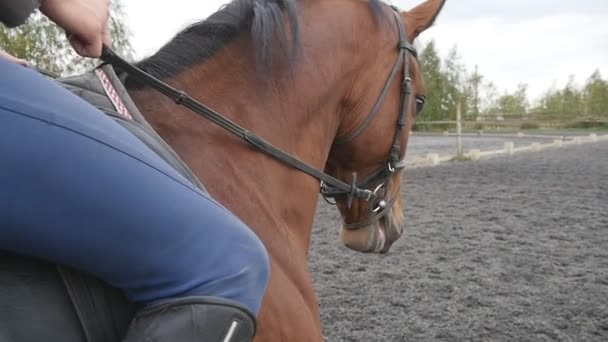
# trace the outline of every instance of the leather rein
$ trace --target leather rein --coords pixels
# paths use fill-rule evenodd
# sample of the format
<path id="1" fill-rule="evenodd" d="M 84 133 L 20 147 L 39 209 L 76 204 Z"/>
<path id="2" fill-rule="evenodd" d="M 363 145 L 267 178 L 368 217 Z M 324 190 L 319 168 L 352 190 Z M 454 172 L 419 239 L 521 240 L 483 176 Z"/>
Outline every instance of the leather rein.
<path id="1" fill-rule="evenodd" d="M 194 99 L 186 93 L 172 87 L 125 60 L 109 48 L 104 46 L 101 59 L 128 74 L 128 76 L 170 98 L 177 104 L 185 107 L 243 140 L 264 153 L 321 181 L 320 192 L 325 199 L 346 196 L 349 209 L 354 199 L 358 199 L 371 203 L 370 208 L 371 216 L 364 220 L 356 223 L 345 224 L 345 228 L 354 229 L 366 226 L 378 220 L 386 215 L 399 194 L 398 190 L 387 203 L 386 198 L 388 194 L 386 190 L 391 175 L 405 167 L 405 161 L 399 159 L 401 149 L 400 140 L 406 122 L 407 108 L 411 91 L 411 80 L 409 76 L 409 64 L 408 51 L 416 57 L 416 49 L 408 42 L 405 28 L 397 11 L 394 7 L 396 19 L 399 30 L 398 58 L 376 103 L 363 124 L 345 139 L 336 140 L 333 144 L 342 144 L 352 141 L 368 126 L 379 110 L 382 102 L 387 93 L 400 66 L 403 65 L 402 101 L 395 134 L 387 166 L 358 182 L 354 173 L 352 183 L 347 183 L 319 170 L 314 168 L 249 131 L 213 109 Z M 381 180 L 380 184 L 373 191 L 366 187 Z"/>

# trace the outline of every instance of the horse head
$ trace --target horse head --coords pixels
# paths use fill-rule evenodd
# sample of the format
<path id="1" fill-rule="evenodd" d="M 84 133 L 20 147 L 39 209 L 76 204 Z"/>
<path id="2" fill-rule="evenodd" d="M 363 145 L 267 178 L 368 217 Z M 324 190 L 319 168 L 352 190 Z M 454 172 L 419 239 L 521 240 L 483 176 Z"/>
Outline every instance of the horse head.
<path id="1" fill-rule="evenodd" d="M 370 37 L 381 40 L 380 49 L 370 48 L 359 52 L 369 55 L 370 64 L 361 67 L 350 81 L 349 92 L 342 102 L 340 110 L 342 119 L 325 168 L 326 172 L 360 189 L 367 189 L 369 196 L 356 198 L 353 193 L 340 192 L 327 185 L 322 186 L 322 195 L 335 201 L 342 217 L 341 240 L 349 248 L 361 252 L 386 253 L 405 230 L 400 191 L 402 180 L 401 172 L 405 165 L 404 159 L 409 133 L 417 113 L 421 111 L 425 101 L 426 92 L 416 50 L 413 46 L 414 40 L 424 31 L 431 26 L 443 7 L 445 0 L 428 0 L 409 11 L 401 12 L 393 7 L 394 14 L 378 11 L 377 17 L 384 16 L 382 23 L 375 28 L 370 27 Z"/>

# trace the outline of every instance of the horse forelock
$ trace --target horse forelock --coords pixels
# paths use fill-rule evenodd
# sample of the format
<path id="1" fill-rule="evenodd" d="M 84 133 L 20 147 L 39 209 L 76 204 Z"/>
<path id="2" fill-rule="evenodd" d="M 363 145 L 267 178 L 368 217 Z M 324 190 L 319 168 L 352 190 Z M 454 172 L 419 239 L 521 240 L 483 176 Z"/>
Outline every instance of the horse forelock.
<path id="1" fill-rule="evenodd" d="M 259 70 L 267 71 L 274 63 L 273 57 L 277 49 L 281 49 L 290 67 L 294 65 L 301 47 L 298 20 L 298 5 L 307 0 L 234 0 L 224 5 L 216 12 L 206 19 L 188 26 L 162 47 L 153 55 L 138 62 L 137 66 L 160 79 L 166 79 L 174 76 L 186 70 L 193 65 L 200 63 L 214 56 L 221 48 L 234 41 L 241 34 L 249 31 L 257 57 L 256 64 Z M 380 0 L 369 0 L 368 5 L 377 22 L 381 23 L 387 18 L 384 3 Z"/>

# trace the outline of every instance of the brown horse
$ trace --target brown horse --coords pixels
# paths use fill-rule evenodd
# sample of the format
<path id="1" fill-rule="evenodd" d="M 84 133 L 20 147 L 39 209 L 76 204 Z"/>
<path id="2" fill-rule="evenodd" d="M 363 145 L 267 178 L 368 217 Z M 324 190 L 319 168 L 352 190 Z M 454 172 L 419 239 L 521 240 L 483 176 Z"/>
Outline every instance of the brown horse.
<path id="1" fill-rule="evenodd" d="M 158 134 L 179 154 L 214 197 L 249 225 L 265 244 L 271 260 L 271 278 L 258 321 L 256 341 L 323 341 L 317 298 L 307 263 L 310 238 L 321 186 L 324 196 L 334 198 L 344 221 L 340 236 L 346 246 L 360 252 L 385 253 L 402 234 L 404 221 L 400 201 L 401 173 L 409 131 L 426 95 L 420 69 L 412 45 L 417 36 L 432 25 L 446 0 L 429 0 L 407 12 L 399 12 L 380 1 L 336 0 L 235 0 L 207 19 L 184 30 L 154 55 L 138 63 L 138 67 L 186 93 L 306 164 L 352 186 L 345 190 L 334 183 L 324 182 L 252 146 L 238 137 L 204 119 L 134 78 L 125 81 L 131 97 Z"/>
<path id="2" fill-rule="evenodd" d="M 167 81 L 251 131 L 309 164 L 347 182 L 351 182 L 353 173 L 366 176 L 386 167 L 403 99 L 401 73 L 389 87 L 383 99 L 379 99 L 399 53 L 399 33 L 390 6 L 373 1 L 337 0 L 333 1 L 303 0 L 295 1 L 236 1 L 200 24 L 187 29 L 153 56 L 138 65 Z M 271 258 L 271 281 L 259 315 L 258 341 L 321 341 L 322 336 L 317 299 L 307 264 L 309 244 L 320 184 L 318 180 L 251 148 L 248 144 L 148 89 L 133 90 L 131 95 L 156 130 L 182 157 L 206 186 L 210 193 L 249 225 L 264 242 Z M 386 190 L 387 196 L 398 198 L 382 219 L 354 229 L 341 229 L 341 240 L 347 246 L 360 252 L 386 252 L 403 231 L 403 220 L 398 193 L 401 177 L 399 172 L 393 172 Z M 409 44 L 432 24 L 443 6 L 445 0 L 429 0 L 410 11 L 400 13 L 400 19 L 405 25 Z M 406 105 L 407 123 L 401 138 L 399 159 L 403 158 L 409 132 L 419 103 L 424 99 L 425 91 L 417 60 L 409 54 L 409 77 L 412 81 L 411 100 Z M 370 213 L 368 202 L 354 199 L 350 209 L 343 197 L 336 200 L 345 224 L 366 220 Z M 251 22 L 253 36 L 235 31 Z M 285 9 L 286 24 L 277 20 L 279 7 Z M 216 31 L 224 33 L 219 38 L 205 34 Z M 377 102 L 380 107 L 377 114 L 369 118 Z M 279 49 L 271 49 L 273 41 L 279 42 Z M 197 50 L 210 47 L 206 55 Z"/>

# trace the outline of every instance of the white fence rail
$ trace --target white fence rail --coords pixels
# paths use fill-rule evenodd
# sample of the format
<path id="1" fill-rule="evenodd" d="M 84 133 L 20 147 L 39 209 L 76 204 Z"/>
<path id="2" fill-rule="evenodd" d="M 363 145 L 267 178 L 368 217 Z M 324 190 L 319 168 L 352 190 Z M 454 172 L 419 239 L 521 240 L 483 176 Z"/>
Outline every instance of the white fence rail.
<path id="1" fill-rule="evenodd" d="M 544 143 L 534 142 L 526 146 L 516 147 L 514 141 L 506 141 L 502 149 L 483 151 L 479 149 L 471 149 L 465 153 L 459 155 L 457 151 L 456 154 L 441 155 L 437 153 L 429 153 L 421 157 L 414 157 L 408 161 L 407 168 L 434 166 L 440 165 L 441 163 L 453 160 L 458 156 L 473 160 L 504 155 L 509 156 L 519 153 L 528 152 L 540 152 L 547 149 L 561 148 L 572 145 L 577 145 L 589 143 L 594 143 L 600 141 L 608 141 L 608 134 L 599 135 L 594 133 L 584 136 L 575 136 L 568 140 L 561 137 L 554 139 L 549 143 Z M 531 137 L 521 133 L 514 138 Z M 547 136 L 540 136 L 543 138 L 547 138 Z M 459 145 L 460 150 L 463 145 Z M 500 135 L 502 138 L 506 135 Z"/>

